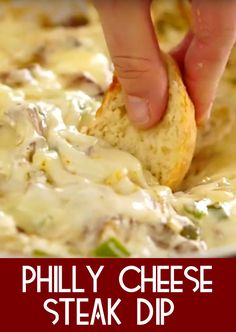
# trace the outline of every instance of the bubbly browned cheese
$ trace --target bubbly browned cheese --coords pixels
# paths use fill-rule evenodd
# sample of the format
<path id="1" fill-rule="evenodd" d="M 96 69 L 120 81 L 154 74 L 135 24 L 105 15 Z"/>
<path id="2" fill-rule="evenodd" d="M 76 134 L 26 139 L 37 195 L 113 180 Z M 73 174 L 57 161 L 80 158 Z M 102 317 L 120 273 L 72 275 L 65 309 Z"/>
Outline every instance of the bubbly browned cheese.
<path id="1" fill-rule="evenodd" d="M 236 105 L 235 82 L 236 60 L 233 54 L 219 89 L 219 96 L 215 104 L 212 121 L 199 131 L 198 146 L 189 174 L 182 184 L 183 192 L 172 193 L 170 189 L 148 180 L 140 162 L 130 154 L 113 148 L 101 140 L 86 134 L 88 125 L 93 121 L 103 95 L 111 81 L 113 67 L 108 56 L 101 28 L 94 9 L 79 1 L 67 0 L 48 1 L 15 0 L 11 1 L 0 1 L 0 182 L 0 250 L 2 254 L 63 256 L 92 256 L 97 246 L 111 238 L 116 238 L 133 257 L 170 256 L 204 252 L 209 248 L 236 242 L 236 193 L 235 126 L 234 112 Z M 158 28 L 163 48 L 168 49 L 176 39 L 183 35 L 186 25 L 184 20 L 172 27 L 169 18 L 177 17 L 175 1 L 160 1 L 161 24 Z M 214 127 L 219 132 L 215 136 Z"/>

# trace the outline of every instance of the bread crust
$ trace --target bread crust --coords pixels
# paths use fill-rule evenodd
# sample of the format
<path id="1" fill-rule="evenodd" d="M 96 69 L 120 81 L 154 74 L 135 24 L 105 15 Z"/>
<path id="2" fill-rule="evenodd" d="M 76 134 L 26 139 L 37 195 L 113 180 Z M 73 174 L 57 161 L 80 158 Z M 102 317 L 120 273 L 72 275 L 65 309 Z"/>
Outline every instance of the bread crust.
<path id="1" fill-rule="evenodd" d="M 193 157 L 196 141 L 196 125 L 194 108 L 183 82 L 178 68 L 173 59 L 169 56 L 165 54 L 164 59 L 167 65 L 169 81 L 169 98 L 166 112 L 161 122 L 151 129 L 143 130 L 136 128 L 129 120 L 125 109 L 124 96 L 121 86 L 115 76 L 105 96 L 102 104 L 97 112 L 95 121 L 89 130 L 89 134 L 102 138 L 116 148 L 127 151 L 140 160 L 144 170 L 149 171 L 161 185 L 170 186 L 173 190 L 177 190 L 189 168 Z"/>

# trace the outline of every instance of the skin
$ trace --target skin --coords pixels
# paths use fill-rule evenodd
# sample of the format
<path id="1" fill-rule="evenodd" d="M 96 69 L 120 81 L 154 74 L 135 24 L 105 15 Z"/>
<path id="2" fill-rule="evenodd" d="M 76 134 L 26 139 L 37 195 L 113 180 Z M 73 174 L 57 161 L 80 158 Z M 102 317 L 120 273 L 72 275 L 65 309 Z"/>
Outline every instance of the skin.
<path id="1" fill-rule="evenodd" d="M 168 96 L 168 85 L 166 69 L 162 60 L 160 48 L 154 30 L 150 13 L 151 0 L 93 0 L 99 13 L 108 47 L 120 82 L 126 94 L 126 104 L 129 116 L 135 125 L 141 128 L 147 128 L 151 127 L 160 121 L 165 112 Z M 196 118 L 199 123 L 209 117 L 211 108 L 219 81 L 223 73 L 233 46 L 236 40 L 236 0 L 192 0 L 193 26 L 193 31 L 189 32 L 181 44 L 176 47 L 171 53 L 180 66 L 185 84 L 196 108 Z"/>

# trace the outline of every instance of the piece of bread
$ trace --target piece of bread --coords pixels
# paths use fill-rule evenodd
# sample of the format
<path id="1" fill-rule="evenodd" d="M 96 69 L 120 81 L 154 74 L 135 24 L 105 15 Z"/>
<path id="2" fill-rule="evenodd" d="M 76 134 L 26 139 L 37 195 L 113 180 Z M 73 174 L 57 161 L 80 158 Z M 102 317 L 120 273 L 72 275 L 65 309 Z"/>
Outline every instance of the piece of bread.
<path id="1" fill-rule="evenodd" d="M 168 186 L 175 190 L 180 184 L 189 168 L 194 152 L 196 140 L 196 128 L 194 107 L 188 95 L 185 87 L 182 81 L 180 73 L 174 61 L 171 57 L 167 55 L 163 57 L 166 61 L 169 80 L 169 98 L 166 113 L 162 121 L 153 128 L 146 130 L 137 129 L 130 121 L 127 115 L 124 103 L 124 96 L 120 85 L 116 77 L 106 94 L 102 104 L 100 108 L 97 112 L 95 121 L 89 129 L 89 134 L 103 139 L 115 147 L 128 152 L 140 160 L 144 169 L 150 172 L 157 180 L 162 185 Z"/>

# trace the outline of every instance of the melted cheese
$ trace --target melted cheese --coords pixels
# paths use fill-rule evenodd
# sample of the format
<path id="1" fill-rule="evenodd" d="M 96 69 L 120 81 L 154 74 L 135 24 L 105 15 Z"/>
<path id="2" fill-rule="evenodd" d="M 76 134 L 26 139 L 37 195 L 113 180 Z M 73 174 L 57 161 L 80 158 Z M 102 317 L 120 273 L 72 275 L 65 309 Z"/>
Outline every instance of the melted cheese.
<path id="1" fill-rule="evenodd" d="M 86 128 L 95 115 L 102 95 L 111 80 L 112 70 L 98 20 L 92 8 L 86 13 L 86 8 L 77 1 L 60 1 L 55 12 L 52 2 L 44 1 L 37 2 L 19 0 L 8 2 L 0 2 L 1 15 L 0 26 L 0 67 L 4 68 L 0 72 L 0 165 L 0 250 L 19 255 L 33 255 L 36 250 L 54 256 L 91 255 L 98 244 L 111 237 L 116 237 L 126 246 L 132 256 L 170 256 L 195 251 L 200 252 L 222 244 L 236 242 L 236 225 L 235 221 L 236 207 L 236 184 L 234 135 L 234 119 L 231 128 L 223 133 L 221 142 L 216 145 L 214 139 L 209 140 L 209 144 L 200 148 L 187 179 L 183 185 L 184 191 L 173 194 L 169 188 L 162 187 L 155 183 L 148 185 L 140 162 L 128 153 L 111 148 L 108 144 L 86 134 Z M 233 111 L 236 103 L 229 104 L 228 91 L 236 89 L 229 83 L 229 74 L 235 67 L 228 68 L 221 86 L 226 90 L 216 103 L 216 107 L 226 107 Z M 90 23 L 74 28 L 75 16 Z M 162 35 L 163 47 L 168 48 L 171 42 L 170 32 L 167 39 Z M 204 166 L 199 168 L 199 159 L 207 155 Z M 201 229 L 201 237 L 197 235 L 196 228 Z M 217 212 L 221 216 L 221 220 L 215 220 Z M 194 229 L 194 235 L 185 232 Z M 199 135 L 205 135 L 203 128 Z M 174 34 L 183 33 L 182 29 Z"/>

